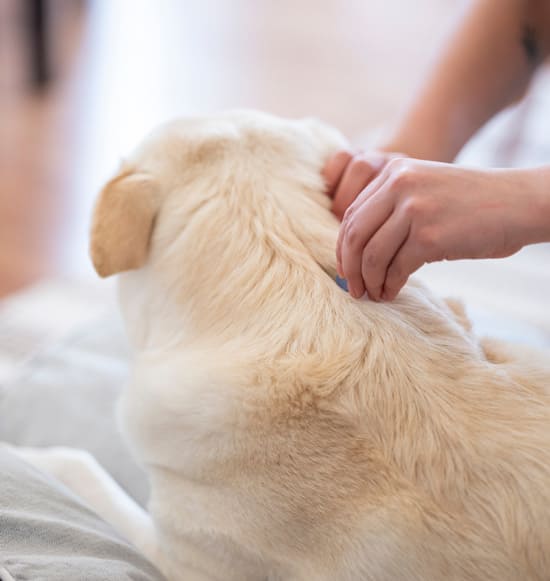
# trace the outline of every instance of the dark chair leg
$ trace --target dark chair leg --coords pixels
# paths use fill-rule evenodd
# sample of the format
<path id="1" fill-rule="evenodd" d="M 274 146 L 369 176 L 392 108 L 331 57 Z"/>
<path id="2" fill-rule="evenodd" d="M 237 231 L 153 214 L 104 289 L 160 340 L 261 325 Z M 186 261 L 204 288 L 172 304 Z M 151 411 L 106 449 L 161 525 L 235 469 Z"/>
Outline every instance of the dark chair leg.
<path id="1" fill-rule="evenodd" d="M 25 19 L 29 58 L 30 64 L 30 80 L 34 89 L 41 89 L 45 87 L 50 79 L 51 75 L 49 55 L 48 12 L 49 0 L 25 0 L 26 4 L 26 10 Z"/>

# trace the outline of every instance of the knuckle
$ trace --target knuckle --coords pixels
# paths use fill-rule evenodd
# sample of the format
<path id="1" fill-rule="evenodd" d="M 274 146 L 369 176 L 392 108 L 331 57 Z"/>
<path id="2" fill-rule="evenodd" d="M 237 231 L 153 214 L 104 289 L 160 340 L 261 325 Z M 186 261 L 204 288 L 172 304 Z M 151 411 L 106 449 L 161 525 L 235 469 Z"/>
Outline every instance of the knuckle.
<path id="1" fill-rule="evenodd" d="M 430 250 L 434 250 L 438 248 L 439 242 L 439 236 L 436 229 L 427 227 L 424 227 L 419 230 L 416 235 L 416 239 L 418 244 L 424 249 Z"/>
<path id="2" fill-rule="evenodd" d="M 342 224 L 347 227 L 353 216 L 354 212 L 354 204 L 352 203 L 345 211 L 343 215 L 343 217 Z"/>
<path id="3" fill-rule="evenodd" d="M 368 295 L 371 300 L 379 300 L 382 294 L 383 278 L 380 277 L 376 270 L 376 265 L 379 263 L 375 257 L 372 257 L 374 261 L 374 266 L 367 266 L 366 263 L 370 260 L 364 258 L 361 271 L 362 276 L 365 283 L 365 288 Z"/>
<path id="4" fill-rule="evenodd" d="M 342 243 L 345 237 L 350 226 L 353 220 L 353 210 L 350 205 L 344 212 L 341 223 L 340 230 L 340 238 Z"/>
<path id="5" fill-rule="evenodd" d="M 424 209 L 424 204 L 422 199 L 418 196 L 407 196 L 402 202 L 401 207 L 406 216 L 410 218 L 415 218 L 419 216 L 423 213 Z"/>
<path id="6" fill-rule="evenodd" d="M 388 170 L 392 172 L 398 172 L 407 168 L 411 165 L 411 160 L 407 158 L 401 157 L 393 157 L 387 161 L 387 166 Z"/>
<path id="7" fill-rule="evenodd" d="M 363 264 L 364 270 L 369 270 L 376 269 L 380 264 L 378 253 L 376 248 L 368 248 L 363 254 Z"/>
<path id="8" fill-rule="evenodd" d="M 388 166 L 391 173 L 391 177 L 393 185 L 398 188 L 410 187 L 416 183 L 418 179 L 418 170 L 413 161 L 406 158 L 396 158 L 388 161 Z"/>
<path id="9" fill-rule="evenodd" d="M 361 236 L 360 230 L 357 226 L 354 221 L 351 221 L 348 226 L 346 230 L 345 237 L 345 241 L 347 245 L 351 248 L 356 248 L 359 244 Z"/>
<path id="10" fill-rule="evenodd" d="M 403 163 L 405 159 L 406 158 L 398 157 L 391 157 L 387 162 L 386 166 L 388 170 L 393 171 L 397 170 Z"/>
<path id="11" fill-rule="evenodd" d="M 394 172 L 393 176 L 392 174 L 393 185 L 398 188 L 408 188 L 416 183 L 417 175 L 414 169 L 407 166 L 403 166 Z"/>

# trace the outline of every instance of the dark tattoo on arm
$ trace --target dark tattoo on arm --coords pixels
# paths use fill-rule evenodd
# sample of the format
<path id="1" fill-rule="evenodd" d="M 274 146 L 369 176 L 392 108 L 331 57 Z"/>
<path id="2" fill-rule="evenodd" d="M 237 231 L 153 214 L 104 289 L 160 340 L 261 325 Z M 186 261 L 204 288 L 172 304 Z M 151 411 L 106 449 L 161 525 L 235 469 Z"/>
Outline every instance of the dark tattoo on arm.
<path id="1" fill-rule="evenodd" d="M 536 67 L 541 59 L 540 49 L 535 27 L 528 25 L 524 25 L 521 42 L 528 61 L 531 66 Z"/>

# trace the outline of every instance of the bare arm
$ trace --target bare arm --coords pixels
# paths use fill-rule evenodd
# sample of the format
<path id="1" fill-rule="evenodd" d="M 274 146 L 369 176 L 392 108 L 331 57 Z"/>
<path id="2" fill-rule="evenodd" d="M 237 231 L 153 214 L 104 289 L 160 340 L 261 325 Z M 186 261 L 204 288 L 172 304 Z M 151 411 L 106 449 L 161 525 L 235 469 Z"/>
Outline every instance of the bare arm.
<path id="1" fill-rule="evenodd" d="M 395 153 L 405 156 L 436 161 L 452 161 L 465 143 L 487 120 L 523 95 L 538 65 L 550 52 L 550 0 L 470 0 L 460 21 L 420 88 L 395 125 L 393 131 L 380 145 L 376 154 L 366 153 L 353 156 L 346 152 L 341 152 L 329 160 L 324 171 L 329 194 L 334 200 L 333 211 L 341 219 L 348 207 Z"/>
<path id="2" fill-rule="evenodd" d="M 498 111 L 522 96 L 538 64 L 550 51 L 550 2 L 546 0 L 472 0 L 432 71 L 382 147 L 376 152 L 355 154 L 340 151 L 327 162 L 324 171 L 335 214 L 342 219 L 337 250 L 339 275 L 348 279 L 351 296 L 360 297 L 366 291 L 374 300 L 394 298 L 412 273 L 425 263 L 445 259 L 503 257 L 515 252 L 524 245 L 550 240 L 550 166 L 519 170 L 472 170 L 445 163 L 419 161 L 405 157 L 450 162 L 476 130 Z M 394 159 L 399 151 L 403 159 Z"/>
<path id="3" fill-rule="evenodd" d="M 549 52 L 550 26 L 550 2 L 543 0 L 473 0 L 468 3 L 463 16 L 422 86 L 406 109 L 383 148 L 387 151 L 397 151 L 417 158 L 438 161 L 452 161 L 465 143 L 488 119 L 523 95 L 537 66 Z"/>
<path id="4" fill-rule="evenodd" d="M 341 219 L 349 206 L 395 154 L 421 159 L 449 162 L 453 160 L 464 144 L 488 119 L 523 95 L 538 65 L 550 52 L 550 0 L 469 0 L 454 32 L 448 40 L 436 62 L 388 136 L 379 146 L 378 151 L 353 155 L 342 151 L 328 161 L 324 170 L 329 195 L 333 198 L 333 211 Z"/>

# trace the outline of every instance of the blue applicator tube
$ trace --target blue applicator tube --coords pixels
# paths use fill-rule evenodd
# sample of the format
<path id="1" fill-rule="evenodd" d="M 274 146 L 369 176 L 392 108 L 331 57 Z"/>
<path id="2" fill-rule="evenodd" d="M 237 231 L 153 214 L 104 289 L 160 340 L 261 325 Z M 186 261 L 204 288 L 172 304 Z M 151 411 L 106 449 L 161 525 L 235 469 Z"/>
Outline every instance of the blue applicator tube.
<path id="1" fill-rule="evenodd" d="M 335 281 L 339 287 L 343 289 L 344 291 L 348 292 L 348 287 L 347 280 L 342 278 L 337 275 L 335 279 Z"/>

